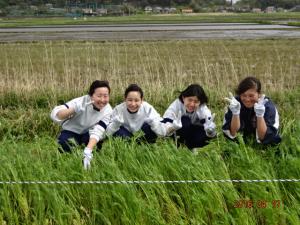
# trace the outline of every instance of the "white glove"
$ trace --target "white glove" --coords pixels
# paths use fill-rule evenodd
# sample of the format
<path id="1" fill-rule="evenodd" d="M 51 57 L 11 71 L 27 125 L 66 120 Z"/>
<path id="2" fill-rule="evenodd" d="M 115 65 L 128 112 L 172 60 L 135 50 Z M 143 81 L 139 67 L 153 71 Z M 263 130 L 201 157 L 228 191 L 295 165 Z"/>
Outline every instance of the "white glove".
<path id="1" fill-rule="evenodd" d="M 165 126 L 166 126 L 166 135 L 168 135 L 168 136 L 172 134 L 177 130 L 178 130 L 183 127 L 182 126 L 181 119 L 182 115 L 181 111 L 179 111 L 177 116 L 174 112 L 173 115 L 174 115 L 174 119 L 172 123 L 168 122 L 167 122 Z"/>
<path id="2" fill-rule="evenodd" d="M 263 117 L 265 112 L 265 103 L 268 102 L 268 99 L 265 99 L 265 95 L 262 95 L 258 100 L 258 102 L 254 104 L 254 110 L 255 112 L 257 117 Z"/>
<path id="3" fill-rule="evenodd" d="M 215 116 L 215 115 L 214 113 L 211 117 L 207 117 L 206 115 L 205 121 L 204 125 L 203 123 L 204 129 L 205 131 L 207 136 L 209 137 L 213 137 L 216 136 L 216 126 L 213 120 L 214 120 Z"/>
<path id="4" fill-rule="evenodd" d="M 233 115 L 239 115 L 240 113 L 241 105 L 232 94 L 233 93 L 229 92 L 229 98 L 225 97 L 224 99 L 228 101 L 229 103 L 229 108 L 231 111 Z"/>
<path id="5" fill-rule="evenodd" d="M 80 102 L 76 102 L 74 108 L 75 113 L 77 114 L 81 113 L 85 111 L 87 107 L 88 106 L 94 103 L 94 101 L 91 101 L 87 103 L 83 104 L 81 103 L 83 102 L 78 101 Z"/>
<path id="6" fill-rule="evenodd" d="M 84 169 L 86 170 L 90 169 L 91 165 L 91 161 L 93 157 L 92 151 L 93 150 L 87 147 L 85 147 L 83 155 L 84 156 L 83 163 Z"/>

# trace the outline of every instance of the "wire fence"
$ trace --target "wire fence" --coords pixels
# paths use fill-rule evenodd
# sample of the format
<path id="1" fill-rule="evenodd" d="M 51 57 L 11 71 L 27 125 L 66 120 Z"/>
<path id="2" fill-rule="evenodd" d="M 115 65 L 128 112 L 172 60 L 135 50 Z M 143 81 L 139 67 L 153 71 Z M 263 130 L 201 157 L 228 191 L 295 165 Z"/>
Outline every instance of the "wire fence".
<path id="1" fill-rule="evenodd" d="M 40 185 L 45 184 L 49 184 L 53 185 L 60 184 L 64 185 L 65 184 L 72 184 L 70 185 L 77 184 L 181 184 L 202 183 L 262 183 L 283 182 L 300 182 L 300 179 L 254 179 L 250 180 L 246 179 L 247 180 L 229 179 L 222 179 L 218 180 L 126 180 L 122 181 L 112 180 L 88 181 L 80 180 L 82 181 L 26 181 L 0 181 L 0 184 L 12 185 L 21 184 L 31 185 L 32 184 L 36 184 Z"/>

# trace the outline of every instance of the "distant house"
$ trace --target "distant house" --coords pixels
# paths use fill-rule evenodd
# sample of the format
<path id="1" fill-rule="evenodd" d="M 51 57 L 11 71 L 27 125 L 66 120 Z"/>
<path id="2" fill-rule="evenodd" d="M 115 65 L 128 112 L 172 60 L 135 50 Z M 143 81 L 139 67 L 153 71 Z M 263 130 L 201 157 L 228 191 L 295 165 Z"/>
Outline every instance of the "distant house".
<path id="1" fill-rule="evenodd" d="M 82 11 L 83 15 L 93 15 L 94 14 L 93 9 L 89 8 L 83 8 Z"/>
<path id="2" fill-rule="evenodd" d="M 193 13 L 193 9 L 189 8 L 184 8 L 186 9 L 181 9 L 181 13 Z"/>
<path id="3" fill-rule="evenodd" d="M 235 8 L 231 6 L 227 7 L 225 7 L 225 10 L 228 12 L 234 12 L 235 10 Z"/>
<path id="4" fill-rule="evenodd" d="M 48 3 L 44 5 L 46 6 L 44 7 L 49 8 L 53 8 L 53 4 L 49 3 Z"/>
<path id="5" fill-rule="evenodd" d="M 253 8 L 252 11 L 254 13 L 261 13 L 261 9 L 259 8 Z"/>
<path id="6" fill-rule="evenodd" d="M 162 9 L 162 13 L 166 13 L 166 14 L 170 13 L 170 8 L 169 7 L 165 7 Z"/>
<path id="7" fill-rule="evenodd" d="M 278 7 L 276 11 L 279 12 L 285 12 L 285 9 L 281 7 L 279 7 L 279 9 Z"/>
<path id="8" fill-rule="evenodd" d="M 158 6 L 157 6 L 153 8 L 153 13 L 162 13 L 163 11 L 162 7 Z"/>
<path id="9" fill-rule="evenodd" d="M 272 13 L 276 11 L 274 6 L 270 6 L 265 9 L 265 13 Z"/>
<path id="10" fill-rule="evenodd" d="M 176 13 L 177 11 L 178 10 L 174 7 L 171 7 L 170 9 L 170 13 Z"/>
<path id="11" fill-rule="evenodd" d="M 107 15 L 108 13 L 107 9 L 103 8 L 98 8 L 96 11 L 97 15 L 102 16 L 103 15 Z"/>
<path id="12" fill-rule="evenodd" d="M 245 7 L 237 8 L 238 13 L 239 12 L 251 12 L 251 10 L 249 6 L 243 6 Z"/>
<path id="13" fill-rule="evenodd" d="M 36 11 L 38 10 L 38 7 L 34 5 L 30 5 L 30 9 Z"/>
<path id="14" fill-rule="evenodd" d="M 153 10 L 151 6 L 146 6 L 144 9 L 145 13 L 152 13 L 152 9 Z"/>

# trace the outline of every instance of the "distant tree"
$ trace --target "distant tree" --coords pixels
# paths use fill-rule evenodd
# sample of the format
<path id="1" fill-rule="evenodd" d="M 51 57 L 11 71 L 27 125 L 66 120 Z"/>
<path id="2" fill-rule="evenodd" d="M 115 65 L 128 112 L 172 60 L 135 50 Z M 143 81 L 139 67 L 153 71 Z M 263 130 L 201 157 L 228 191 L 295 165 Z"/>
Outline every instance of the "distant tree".
<path id="1" fill-rule="evenodd" d="M 144 8 L 149 5 L 149 2 L 147 0 L 143 0 L 141 1 L 140 2 L 140 7 Z"/>
<path id="2" fill-rule="evenodd" d="M 8 0 L 0 0 L 0 9 L 7 7 L 9 4 Z"/>
<path id="3" fill-rule="evenodd" d="M 286 8 L 291 8 L 297 5 L 300 5 L 300 0 L 241 0 L 237 2 L 237 5 L 243 6 L 241 5 L 246 5 L 252 8 L 260 8 L 264 9 L 268 7 L 268 6 L 272 6 Z"/>
<path id="4" fill-rule="evenodd" d="M 190 4 L 189 5 L 193 10 L 195 12 L 200 12 L 201 8 L 200 5 L 197 0 L 191 0 Z"/>

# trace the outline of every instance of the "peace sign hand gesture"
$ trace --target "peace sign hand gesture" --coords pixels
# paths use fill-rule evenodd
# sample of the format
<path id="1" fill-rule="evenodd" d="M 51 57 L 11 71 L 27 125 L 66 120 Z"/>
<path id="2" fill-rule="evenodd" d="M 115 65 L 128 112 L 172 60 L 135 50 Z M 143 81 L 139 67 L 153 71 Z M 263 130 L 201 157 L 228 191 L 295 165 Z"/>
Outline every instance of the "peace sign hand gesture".
<path id="1" fill-rule="evenodd" d="M 228 106 L 230 110 L 231 110 L 233 115 L 239 115 L 240 113 L 241 105 L 233 95 L 230 91 L 229 94 L 229 98 L 225 97 L 224 99 L 229 102 L 229 106 Z"/>
<path id="2" fill-rule="evenodd" d="M 257 117 L 263 117 L 265 112 L 265 105 L 267 101 L 268 103 L 268 99 L 265 98 L 265 95 L 262 95 L 258 100 L 258 102 L 254 104 L 254 110 L 255 112 Z"/>

